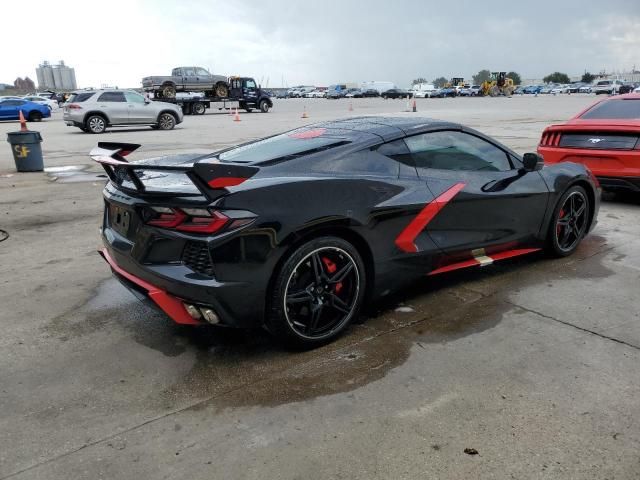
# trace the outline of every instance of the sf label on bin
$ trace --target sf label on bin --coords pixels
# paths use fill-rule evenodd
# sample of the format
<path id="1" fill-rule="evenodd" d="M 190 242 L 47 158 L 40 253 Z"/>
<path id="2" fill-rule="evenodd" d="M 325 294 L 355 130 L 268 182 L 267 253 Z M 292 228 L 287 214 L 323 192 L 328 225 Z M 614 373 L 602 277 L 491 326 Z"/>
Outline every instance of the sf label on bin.
<path id="1" fill-rule="evenodd" d="M 24 145 L 15 145 L 14 148 L 15 153 L 16 151 L 16 156 L 20 158 L 26 158 L 30 152 L 30 150 Z"/>

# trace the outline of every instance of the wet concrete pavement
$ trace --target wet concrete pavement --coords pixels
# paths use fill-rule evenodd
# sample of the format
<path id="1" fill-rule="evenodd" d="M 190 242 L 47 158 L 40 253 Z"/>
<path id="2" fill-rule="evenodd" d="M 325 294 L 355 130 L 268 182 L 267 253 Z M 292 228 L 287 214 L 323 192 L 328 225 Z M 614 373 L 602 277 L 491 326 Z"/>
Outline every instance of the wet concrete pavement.
<path id="1" fill-rule="evenodd" d="M 99 180 L 65 184 L 38 173 L 0 180 L 0 227 L 11 235 L 0 244 L 0 321 L 4 327 L 0 343 L 0 479 L 145 478 L 637 478 L 640 474 L 640 330 L 638 284 L 640 279 L 639 200 L 607 197 L 602 206 L 599 224 L 573 257 L 554 261 L 537 254 L 479 269 L 430 278 L 384 303 L 370 306 L 368 317 L 335 343 L 312 352 L 292 353 L 279 350 L 263 333 L 181 328 L 138 302 L 114 280 L 95 253 L 101 204 Z M 548 116 L 518 127 L 520 150 L 533 148 L 539 135 L 538 124 L 577 106 L 547 103 Z M 451 107 L 457 116 L 476 115 L 462 102 Z M 72 154 L 55 165 L 87 164 Z M 325 115 L 342 104 L 330 102 Z M 118 132 L 132 141 L 137 133 Z M 251 121 L 262 121 L 266 116 L 250 115 Z M 197 117 L 217 123 L 218 116 Z M 464 453 L 465 449 L 477 449 L 477 456 Z M 281 107 L 293 112 L 299 103 Z M 516 109 L 513 118 L 525 115 Z"/>

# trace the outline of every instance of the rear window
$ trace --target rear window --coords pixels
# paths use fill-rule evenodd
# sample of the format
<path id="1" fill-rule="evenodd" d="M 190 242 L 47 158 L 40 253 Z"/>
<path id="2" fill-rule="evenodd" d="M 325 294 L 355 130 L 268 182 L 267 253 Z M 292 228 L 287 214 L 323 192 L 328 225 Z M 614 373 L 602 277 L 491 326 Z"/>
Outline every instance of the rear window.
<path id="1" fill-rule="evenodd" d="M 93 96 L 95 92 L 90 92 L 88 93 L 72 93 L 68 100 L 68 102 L 73 103 L 83 102 L 87 100 Z"/>
<path id="2" fill-rule="evenodd" d="M 626 99 L 624 100 L 612 100 L 601 102 L 583 114 L 580 118 L 585 119 L 640 119 L 640 100 L 632 99 Z"/>
<path id="3" fill-rule="evenodd" d="M 612 83 L 609 81 L 600 81 L 596 84 L 599 86 L 602 86 L 609 85 Z"/>
<path id="4" fill-rule="evenodd" d="M 316 128 L 317 129 L 297 130 L 242 145 L 220 153 L 217 157 L 221 162 L 242 163 L 259 163 L 276 160 L 285 160 L 298 157 L 305 154 L 310 154 L 347 143 L 344 138 L 332 136 L 325 136 L 326 129 Z"/>

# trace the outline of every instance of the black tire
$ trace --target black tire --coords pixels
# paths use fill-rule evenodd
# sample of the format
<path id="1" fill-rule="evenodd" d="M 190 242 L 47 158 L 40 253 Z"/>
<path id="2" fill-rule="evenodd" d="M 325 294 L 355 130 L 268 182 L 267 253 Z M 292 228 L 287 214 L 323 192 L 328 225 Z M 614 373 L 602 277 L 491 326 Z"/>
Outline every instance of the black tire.
<path id="1" fill-rule="evenodd" d="M 176 126 L 177 121 L 174 115 L 170 113 L 165 112 L 160 114 L 158 118 L 157 128 L 161 130 L 171 130 Z"/>
<path id="2" fill-rule="evenodd" d="M 259 108 L 262 113 L 268 113 L 270 106 L 268 102 L 269 101 L 262 99 L 259 104 Z"/>
<path id="3" fill-rule="evenodd" d="M 28 116 L 28 120 L 32 122 L 39 122 L 41 121 L 43 117 L 41 113 L 37 111 L 31 111 Z"/>
<path id="4" fill-rule="evenodd" d="M 196 102 L 192 104 L 192 113 L 195 115 L 204 115 L 206 110 L 204 103 L 200 102 Z"/>
<path id="5" fill-rule="evenodd" d="M 173 99 L 176 97 L 176 90 L 175 86 L 171 84 L 166 84 L 168 85 L 163 85 L 161 90 L 162 98 L 166 98 Z"/>
<path id="6" fill-rule="evenodd" d="M 572 254 L 577 248 L 587 232 L 590 220 L 591 208 L 589 197 L 584 189 L 580 186 L 571 186 L 562 196 L 555 207 L 548 230 L 546 251 L 554 257 L 565 257 Z"/>
<path id="7" fill-rule="evenodd" d="M 217 83 L 214 89 L 215 95 L 216 96 L 220 98 L 224 98 L 228 97 L 229 94 L 229 90 L 227 85 L 223 83 Z"/>
<path id="8" fill-rule="evenodd" d="M 107 121 L 103 116 L 99 115 L 90 115 L 85 122 L 85 127 L 88 132 L 95 134 L 101 134 L 105 132 L 107 127 Z"/>
<path id="9" fill-rule="evenodd" d="M 362 259 L 355 247 L 343 239 L 336 237 L 326 236 L 313 239 L 298 247 L 287 259 L 278 271 L 272 284 L 267 315 L 267 328 L 274 337 L 288 347 L 307 349 L 326 344 L 339 336 L 357 316 L 365 295 L 366 285 L 366 273 Z"/>

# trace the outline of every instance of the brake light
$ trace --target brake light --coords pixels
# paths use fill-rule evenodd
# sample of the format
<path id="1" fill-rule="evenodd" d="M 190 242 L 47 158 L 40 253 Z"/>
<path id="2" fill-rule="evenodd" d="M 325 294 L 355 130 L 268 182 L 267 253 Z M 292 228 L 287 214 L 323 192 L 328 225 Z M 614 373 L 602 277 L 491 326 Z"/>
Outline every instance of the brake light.
<path id="1" fill-rule="evenodd" d="M 76 110 L 76 109 L 79 110 L 83 108 L 80 105 L 71 103 L 65 106 L 69 109 Z"/>
<path id="2" fill-rule="evenodd" d="M 221 213 L 216 211 L 212 211 L 209 216 L 190 216 L 188 220 L 176 227 L 176 230 L 189 232 L 204 233 L 214 233 L 223 228 L 229 219 Z"/>
<path id="3" fill-rule="evenodd" d="M 148 225 L 162 228 L 173 229 L 180 231 L 195 233 L 214 233 L 222 229 L 228 223 L 229 218 L 223 214 L 217 211 L 204 208 L 184 209 L 161 207 L 149 207 L 147 216 L 153 216 L 146 223 Z"/>

